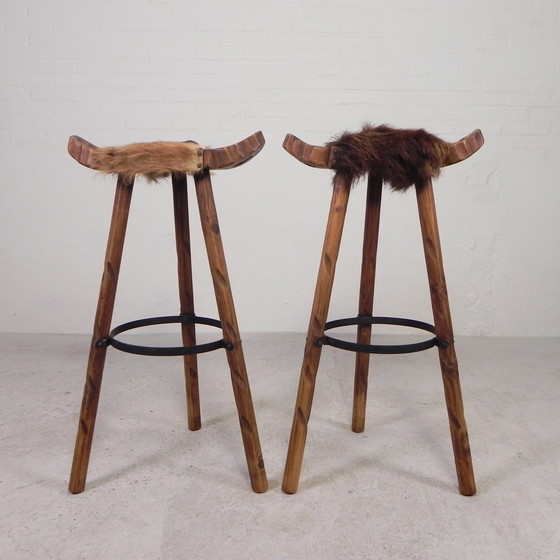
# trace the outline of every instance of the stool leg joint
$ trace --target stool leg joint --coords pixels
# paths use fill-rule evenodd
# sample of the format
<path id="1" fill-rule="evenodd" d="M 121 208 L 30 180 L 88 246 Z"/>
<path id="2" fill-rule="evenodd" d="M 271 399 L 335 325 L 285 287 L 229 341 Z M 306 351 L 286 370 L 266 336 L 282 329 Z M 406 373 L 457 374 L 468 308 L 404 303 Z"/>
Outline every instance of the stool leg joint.
<path id="1" fill-rule="evenodd" d="M 436 346 L 439 348 L 443 349 L 447 349 L 453 341 L 449 341 L 439 338 L 436 337 Z"/>
<path id="2" fill-rule="evenodd" d="M 98 348 L 106 348 L 110 346 L 110 338 L 104 338 L 97 341 L 96 340 L 95 347 Z"/>
<path id="3" fill-rule="evenodd" d="M 325 337 L 319 337 L 321 338 L 317 338 L 314 342 L 314 345 L 318 347 L 322 347 L 325 343 Z"/>
<path id="4" fill-rule="evenodd" d="M 224 341 L 224 347 L 225 349 L 230 351 L 234 349 L 235 347 L 235 346 L 232 342 Z"/>

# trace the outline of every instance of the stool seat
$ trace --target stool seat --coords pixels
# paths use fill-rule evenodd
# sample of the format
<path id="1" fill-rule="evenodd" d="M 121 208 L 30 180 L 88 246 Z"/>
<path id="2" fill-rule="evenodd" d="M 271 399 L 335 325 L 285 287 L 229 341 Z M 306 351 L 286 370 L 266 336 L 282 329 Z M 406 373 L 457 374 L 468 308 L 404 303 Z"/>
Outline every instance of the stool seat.
<path id="1" fill-rule="evenodd" d="M 235 144 L 217 149 L 205 149 L 195 141 L 177 142 L 151 142 L 135 143 L 114 147 L 98 147 L 76 135 L 70 136 L 68 144 L 68 152 L 76 161 L 89 168 L 108 174 L 120 175 L 128 182 L 137 175 L 142 175 L 149 181 L 157 181 L 174 173 L 184 173 L 193 175 L 205 169 L 227 169 L 239 166 L 257 155 L 265 144 L 263 133 L 259 131 Z"/>
<path id="2" fill-rule="evenodd" d="M 318 146 L 307 143 L 290 133 L 288 133 L 285 138 L 283 145 L 284 149 L 301 162 L 309 166 L 319 168 L 329 168 L 337 171 L 336 155 L 337 147 L 337 141 L 330 142 L 323 146 Z M 480 129 L 476 129 L 465 137 L 453 143 L 443 142 L 447 146 L 443 157 L 440 163 L 440 167 L 444 167 L 458 163 L 468 158 L 481 148 L 484 143 L 484 139 Z M 386 135 L 390 131 L 384 131 Z M 384 140 L 380 138 L 381 143 Z M 383 136 L 382 132 L 379 136 Z M 391 129 L 395 131 L 398 129 Z"/>

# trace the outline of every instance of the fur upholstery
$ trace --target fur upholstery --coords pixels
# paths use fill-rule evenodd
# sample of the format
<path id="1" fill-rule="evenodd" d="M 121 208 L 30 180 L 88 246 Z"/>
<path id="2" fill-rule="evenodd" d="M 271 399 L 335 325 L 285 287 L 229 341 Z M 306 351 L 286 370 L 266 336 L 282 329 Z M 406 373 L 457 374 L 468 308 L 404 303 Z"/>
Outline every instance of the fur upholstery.
<path id="1" fill-rule="evenodd" d="M 332 150 L 333 156 L 331 167 L 340 175 L 353 182 L 368 173 L 376 176 L 396 190 L 404 191 L 415 183 L 438 176 L 448 150 L 448 144 L 437 137 L 423 130 L 397 129 L 384 125 L 374 127 L 366 124 L 360 132 L 356 133 L 345 132 L 327 144 Z"/>
<path id="2" fill-rule="evenodd" d="M 165 177 L 174 172 L 194 174 L 201 170 L 202 154 L 200 146 L 196 142 L 189 141 L 185 142 L 159 142 L 137 143 L 116 147 L 97 148 L 92 154 L 90 163 L 93 168 L 108 174 L 120 174 L 127 181 L 132 181 L 137 173 L 142 175 L 149 181 L 156 181 Z"/>

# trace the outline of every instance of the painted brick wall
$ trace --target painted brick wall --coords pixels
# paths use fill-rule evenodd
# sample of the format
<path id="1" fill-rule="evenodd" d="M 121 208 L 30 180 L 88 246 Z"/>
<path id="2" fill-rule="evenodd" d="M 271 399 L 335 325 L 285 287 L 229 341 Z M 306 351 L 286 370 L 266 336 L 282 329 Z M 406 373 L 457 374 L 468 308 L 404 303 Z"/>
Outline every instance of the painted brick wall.
<path id="1" fill-rule="evenodd" d="M 262 129 L 268 142 L 260 156 L 242 168 L 214 174 L 214 182 L 241 330 L 306 330 L 329 198 L 329 172 L 306 168 L 284 153 L 280 144 L 287 131 L 319 145 L 343 129 L 357 129 L 364 121 L 425 128 L 451 141 L 481 127 L 487 144 L 472 160 L 446 170 L 436 189 L 449 287 L 457 334 L 559 336 L 560 199 L 557 168 L 560 157 L 560 6 L 556 0 L 474 0 L 470 2 L 389 0 L 199 2 L 142 0 L 108 1 L 5 0 L 0 7 L 0 155 L 2 167 L 0 238 L 0 331 L 88 332 L 93 316 L 112 197 L 112 182 L 78 165 L 64 152 L 68 135 L 78 134 L 99 145 L 161 139 L 191 139 L 214 146 L 229 144 Z M 157 186 L 138 185 L 133 205 L 116 320 L 177 311 L 169 187 L 165 183 Z M 384 202 L 377 305 L 377 312 L 431 319 L 413 196 L 387 195 Z M 364 185 L 353 191 L 331 313 L 333 317 L 354 315 L 356 307 Z M 195 253 L 198 309 L 211 315 L 213 304 L 202 245 Z M 194 243 L 199 243 L 198 223 L 193 222 Z"/>

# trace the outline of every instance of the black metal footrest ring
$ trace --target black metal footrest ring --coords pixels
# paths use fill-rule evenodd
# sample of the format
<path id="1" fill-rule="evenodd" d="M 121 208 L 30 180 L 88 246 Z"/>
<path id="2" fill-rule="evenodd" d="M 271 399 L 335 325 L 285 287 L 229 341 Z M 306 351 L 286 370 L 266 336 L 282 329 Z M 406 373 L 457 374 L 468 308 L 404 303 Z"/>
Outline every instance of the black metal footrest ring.
<path id="1" fill-rule="evenodd" d="M 168 356 L 191 355 L 209 352 L 221 348 L 228 348 L 228 343 L 223 339 L 208 343 L 193 346 L 163 347 L 143 346 L 122 342 L 114 337 L 124 332 L 143 327 L 156 325 L 177 323 L 180 324 L 202 324 L 214 327 L 221 328 L 221 324 L 219 320 L 188 314 L 183 315 L 158 317 L 137 320 L 125 323 L 112 329 L 107 339 L 98 342 L 98 344 L 110 345 L 119 350 L 130 353 L 142 355 L 155 356 Z"/>
<path id="2" fill-rule="evenodd" d="M 449 343 L 435 337 L 421 342 L 408 344 L 382 345 L 371 344 L 367 345 L 351 342 L 327 336 L 324 336 L 316 342 L 320 345 L 327 345 L 354 352 L 376 354 L 394 354 L 409 353 L 421 351 L 437 346 L 445 347 Z M 410 319 L 387 317 L 359 316 L 357 317 L 349 318 L 330 321 L 325 324 L 325 331 L 335 328 L 356 325 L 371 325 L 375 324 L 404 326 L 422 330 L 435 334 L 435 328 L 433 325 L 420 321 Z"/>

